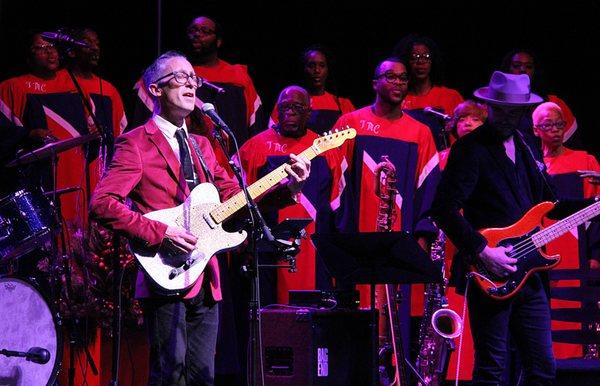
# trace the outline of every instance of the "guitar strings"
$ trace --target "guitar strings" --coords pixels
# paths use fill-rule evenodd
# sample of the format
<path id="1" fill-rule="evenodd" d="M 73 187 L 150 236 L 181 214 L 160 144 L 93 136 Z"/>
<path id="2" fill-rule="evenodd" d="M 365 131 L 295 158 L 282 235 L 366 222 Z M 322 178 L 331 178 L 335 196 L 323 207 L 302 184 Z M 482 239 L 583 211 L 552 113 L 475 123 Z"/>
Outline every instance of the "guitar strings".
<path id="1" fill-rule="evenodd" d="M 553 224 L 541 230 L 536 233 L 541 239 L 548 235 L 563 233 L 561 232 L 565 227 L 569 228 L 572 222 L 578 223 L 581 219 L 586 217 L 580 211 L 566 218 L 559 222 Z M 537 248 L 533 243 L 533 235 L 526 239 L 514 245 L 513 246 L 512 257 L 516 258 L 520 258 L 526 255 L 532 251 Z M 594 207 L 595 210 L 599 208 Z"/>
<path id="2" fill-rule="evenodd" d="M 519 259 L 525 256 L 537 248 L 534 243 L 532 239 L 533 236 L 531 236 L 526 239 L 514 245 L 511 257 Z M 548 227 L 536 233 L 542 237 L 547 236 L 545 235 L 556 233 L 561 231 L 564 224 L 555 223 Z"/>

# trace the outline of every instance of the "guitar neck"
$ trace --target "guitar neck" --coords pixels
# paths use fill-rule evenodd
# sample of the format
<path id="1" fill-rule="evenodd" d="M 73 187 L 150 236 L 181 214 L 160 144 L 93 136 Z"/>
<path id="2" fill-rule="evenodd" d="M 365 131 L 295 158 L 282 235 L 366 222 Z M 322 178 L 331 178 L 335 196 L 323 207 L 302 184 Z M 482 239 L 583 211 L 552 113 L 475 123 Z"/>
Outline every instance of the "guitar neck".
<path id="1" fill-rule="evenodd" d="M 600 202 L 595 202 L 595 203 L 577 212 L 534 234 L 531 238 L 534 244 L 538 248 L 546 244 L 568 232 L 570 230 L 590 220 L 600 214 Z"/>
<path id="2" fill-rule="evenodd" d="M 285 170 L 285 164 L 283 164 L 266 175 L 248 187 L 248 192 L 251 198 L 254 199 L 264 193 L 277 184 L 287 176 L 287 172 Z M 243 191 L 241 191 L 211 211 L 210 214 L 215 222 L 220 223 L 226 220 L 247 204 L 247 200 Z M 302 152 L 299 156 L 304 156 L 308 159 L 311 160 L 322 152 L 313 145 Z"/>

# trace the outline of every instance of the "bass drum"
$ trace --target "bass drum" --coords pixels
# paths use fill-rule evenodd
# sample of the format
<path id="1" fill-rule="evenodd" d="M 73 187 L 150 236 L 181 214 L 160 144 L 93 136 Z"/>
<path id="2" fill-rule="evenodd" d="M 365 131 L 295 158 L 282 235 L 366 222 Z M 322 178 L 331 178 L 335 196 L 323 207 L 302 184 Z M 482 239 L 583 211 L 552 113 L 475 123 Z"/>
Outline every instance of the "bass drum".
<path id="1" fill-rule="evenodd" d="M 23 386 L 36 386 L 53 385 L 60 365 L 60 360 L 62 355 L 59 325 L 45 299 L 38 291 L 35 286 L 24 280 L 13 278 L 0 278 L 0 349 L 15 351 L 26 352 L 35 347 L 47 350 L 51 354 L 48 363 L 40 364 L 30 361 L 22 357 L 7 357 L 0 355 L 0 385 Z"/>

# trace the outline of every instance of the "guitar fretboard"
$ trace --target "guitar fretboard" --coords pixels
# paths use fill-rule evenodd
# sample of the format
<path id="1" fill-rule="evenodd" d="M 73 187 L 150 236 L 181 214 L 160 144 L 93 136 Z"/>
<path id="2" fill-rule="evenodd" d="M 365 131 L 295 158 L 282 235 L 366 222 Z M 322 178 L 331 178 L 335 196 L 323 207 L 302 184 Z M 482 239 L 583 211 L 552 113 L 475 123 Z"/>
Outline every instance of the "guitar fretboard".
<path id="1" fill-rule="evenodd" d="M 531 238 L 534 244 L 538 248 L 561 236 L 570 230 L 590 220 L 600 214 L 600 201 L 593 204 L 571 215 L 534 234 Z"/>
<path id="2" fill-rule="evenodd" d="M 248 187 L 248 192 L 252 199 L 254 199 L 267 191 L 286 177 L 285 164 L 283 164 L 266 175 Z M 215 222 L 220 223 L 226 220 L 240 209 L 245 206 L 247 202 L 243 191 L 241 191 L 209 213 Z M 313 145 L 305 150 L 301 154 L 310 160 L 312 159 L 321 153 L 320 149 Z"/>

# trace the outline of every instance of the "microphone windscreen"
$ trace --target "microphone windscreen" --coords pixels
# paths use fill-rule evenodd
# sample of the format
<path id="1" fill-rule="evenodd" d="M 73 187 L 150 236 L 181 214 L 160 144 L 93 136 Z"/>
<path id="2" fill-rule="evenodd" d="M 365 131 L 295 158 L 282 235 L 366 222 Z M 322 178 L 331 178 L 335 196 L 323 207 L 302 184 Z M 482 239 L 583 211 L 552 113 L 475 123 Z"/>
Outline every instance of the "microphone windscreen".
<path id="1" fill-rule="evenodd" d="M 202 107 L 201 108 L 203 112 L 207 113 L 209 111 L 214 111 L 215 109 L 214 105 L 211 103 L 203 103 Z"/>

